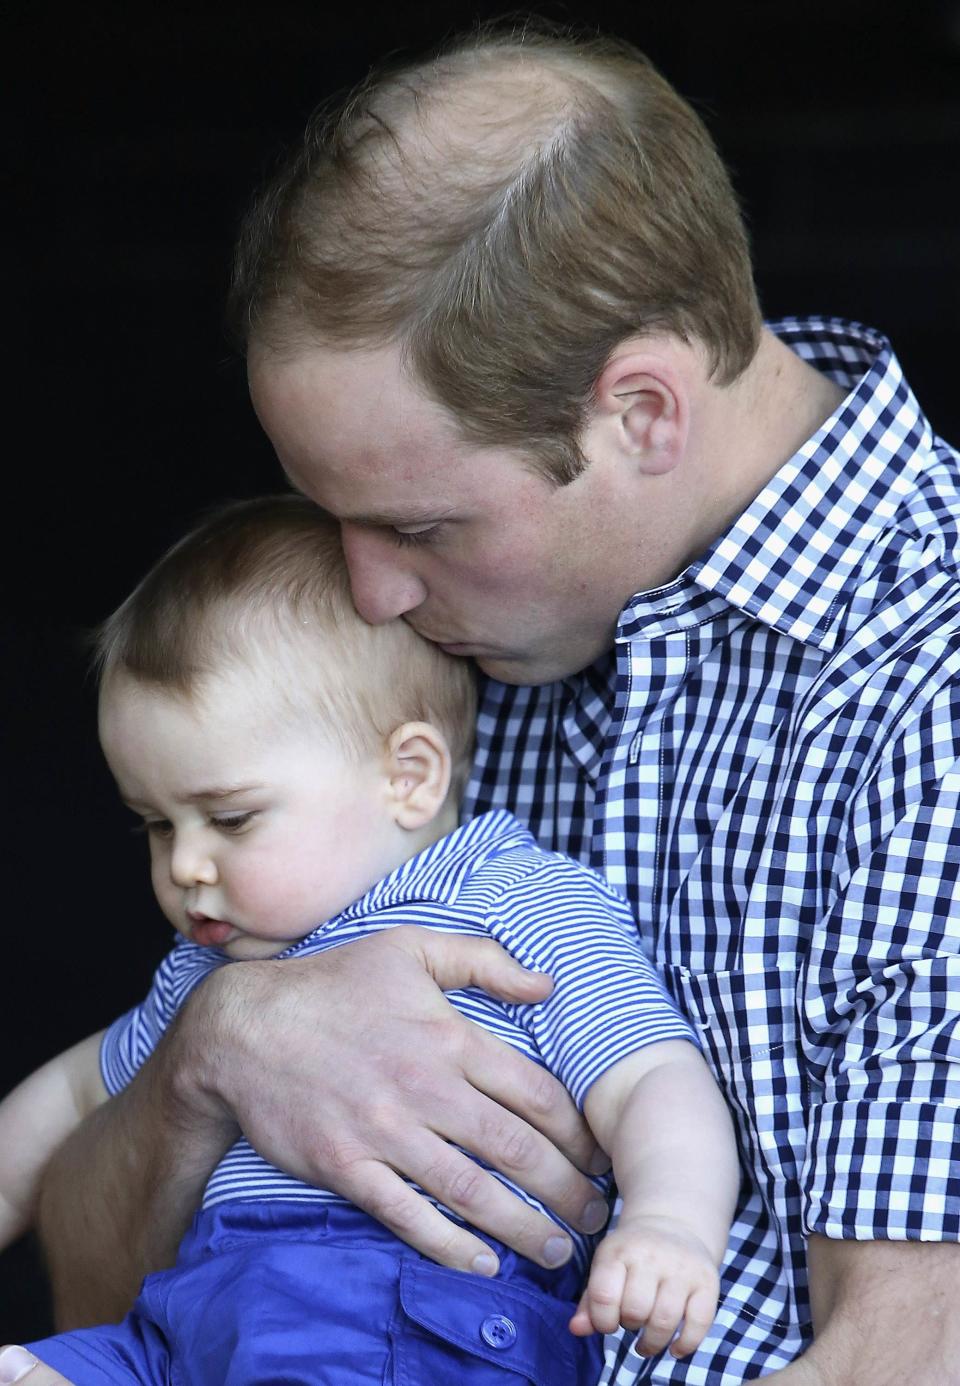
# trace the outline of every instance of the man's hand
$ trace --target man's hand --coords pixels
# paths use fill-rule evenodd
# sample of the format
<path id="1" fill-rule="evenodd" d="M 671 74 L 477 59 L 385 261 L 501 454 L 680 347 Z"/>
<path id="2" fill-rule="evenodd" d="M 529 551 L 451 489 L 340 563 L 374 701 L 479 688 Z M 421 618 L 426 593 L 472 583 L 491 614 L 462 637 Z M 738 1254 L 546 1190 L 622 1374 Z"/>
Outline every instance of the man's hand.
<path id="1" fill-rule="evenodd" d="M 331 1188 L 365 1210 L 427 1256 L 447 1266 L 493 1275 L 498 1263 L 487 1244 L 449 1219 L 403 1182 L 405 1175 L 466 1220 L 544 1266 L 558 1265 L 570 1254 L 570 1243 L 553 1222 L 532 1210 L 454 1145 L 485 1159 L 574 1225 L 593 1232 L 604 1223 L 608 1209 L 579 1170 L 607 1166 L 564 1088 L 547 1072 L 459 1015 L 440 990 L 475 986 L 508 1001 L 536 1003 L 550 993 L 550 979 L 523 970 L 495 942 L 402 927 L 306 959 L 241 964 L 215 973 L 190 1001 L 191 1051 L 200 1094 L 232 1114 L 252 1145 L 269 1161 L 309 1183 Z"/>
<path id="2" fill-rule="evenodd" d="M 595 1253 L 587 1286 L 569 1326 L 572 1332 L 581 1336 L 594 1332 L 613 1333 L 621 1326 L 630 1330 L 643 1330 L 634 1349 L 643 1356 L 655 1356 L 668 1346 L 675 1357 L 687 1355 L 697 1347 L 715 1318 L 720 1278 L 711 1251 L 686 1226 L 666 1218 L 641 1217 L 631 1221 L 623 1220 L 607 1235 Z"/>

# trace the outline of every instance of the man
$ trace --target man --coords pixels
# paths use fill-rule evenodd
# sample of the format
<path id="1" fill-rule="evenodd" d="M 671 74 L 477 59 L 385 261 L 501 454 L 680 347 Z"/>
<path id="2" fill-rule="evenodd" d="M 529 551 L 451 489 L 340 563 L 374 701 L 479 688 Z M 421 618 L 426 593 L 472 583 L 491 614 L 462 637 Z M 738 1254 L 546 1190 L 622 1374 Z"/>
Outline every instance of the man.
<path id="1" fill-rule="evenodd" d="M 960 1378 L 960 1330 L 950 1306 L 959 1286 L 960 1183 L 950 1166 L 958 1103 L 956 1018 L 959 706 L 958 460 L 930 431 L 881 337 L 831 321 L 762 328 L 739 214 L 724 170 L 696 116 L 636 53 L 617 46 L 489 36 L 369 86 L 332 122 L 310 128 L 303 150 L 250 216 L 238 259 L 236 298 L 248 341 L 252 399 L 290 480 L 340 519 L 357 609 L 371 622 L 403 614 L 418 630 L 488 673 L 469 810 L 506 802 L 549 845 L 587 857 L 631 898 L 642 937 L 698 1031 L 737 1120 L 746 1176 L 715 1326 L 693 1358 L 646 1363 L 611 1340 L 604 1380 L 733 1384 L 767 1374 L 788 1386 L 907 1382 L 935 1386 Z M 64 1324 L 124 1309 L 143 1270 L 168 1261 L 210 1169 L 240 1127 L 269 1160 L 338 1189 L 437 1260 L 468 1269 L 481 1244 L 417 1198 L 397 1176 L 411 1177 L 477 1225 L 545 1264 L 561 1256 L 552 1224 L 532 1215 L 457 1148 L 478 1153 L 582 1227 L 598 1216 L 581 1175 L 597 1152 L 556 1086 L 457 1023 L 429 979 L 534 1000 L 544 987 L 497 956 L 413 935 L 343 949 L 277 976 L 267 964 L 227 970 L 200 992 L 133 1086 L 67 1143 L 51 1167 L 41 1209 Z M 323 1066 L 304 1059 L 305 1032 L 314 1033 Z"/>

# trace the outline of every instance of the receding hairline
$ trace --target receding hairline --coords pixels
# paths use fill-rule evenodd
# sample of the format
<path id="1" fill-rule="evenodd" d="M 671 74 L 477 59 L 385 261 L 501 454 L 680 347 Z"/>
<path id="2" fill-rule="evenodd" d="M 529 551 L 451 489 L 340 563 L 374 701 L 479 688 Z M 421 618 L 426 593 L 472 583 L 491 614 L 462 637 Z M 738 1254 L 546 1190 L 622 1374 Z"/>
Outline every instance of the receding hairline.
<path id="1" fill-rule="evenodd" d="M 447 167 L 450 145 L 462 136 L 464 152 L 469 152 L 474 168 L 485 154 L 493 156 L 493 166 L 516 167 L 543 149 L 554 147 L 562 138 L 572 118 L 583 114 L 585 103 L 595 110 L 601 105 L 619 111 L 618 98 L 626 94 L 608 71 L 563 53 L 534 52 L 520 48 L 470 54 L 469 50 L 415 69 L 398 80 L 388 80 L 380 96 L 385 106 L 395 106 L 397 122 L 389 132 L 394 139 L 421 136 L 427 148 L 436 147 Z M 525 143 L 517 144 L 518 131 L 526 134 Z M 473 64 L 461 60 L 473 57 Z"/>
<path id="2" fill-rule="evenodd" d="M 631 97 L 630 78 L 612 70 L 620 63 L 644 66 L 655 79 L 663 81 L 646 55 L 617 39 L 576 39 L 577 48 L 555 47 L 552 35 L 507 32 L 489 46 L 454 45 L 430 60 L 383 73 L 376 86 L 377 115 L 362 117 L 350 130 L 350 150 L 357 152 L 367 191 L 405 215 L 418 203 L 417 193 L 444 197 L 448 207 L 460 203 L 467 217 L 477 210 L 477 195 L 489 198 L 490 222 L 483 221 L 482 236 L 489 236 L 529 177 L 552 155 L 561 154 L 584 118 L 608 116 L 623 125 Z M 248 358 L 259 348 L 279 360 L 294 359 L 312 346 L 360 350 L 396 345 L 406 365 L 412 350 L 410 332 L 417 316 L 385 332 L 381 324 L 357 325 L 352 335 L 339 328 L 328 335 L 289 307 L 281 290 L 260 319 L 249 322 Z M 368 90 L 361 85 L 357 100 Z"/>

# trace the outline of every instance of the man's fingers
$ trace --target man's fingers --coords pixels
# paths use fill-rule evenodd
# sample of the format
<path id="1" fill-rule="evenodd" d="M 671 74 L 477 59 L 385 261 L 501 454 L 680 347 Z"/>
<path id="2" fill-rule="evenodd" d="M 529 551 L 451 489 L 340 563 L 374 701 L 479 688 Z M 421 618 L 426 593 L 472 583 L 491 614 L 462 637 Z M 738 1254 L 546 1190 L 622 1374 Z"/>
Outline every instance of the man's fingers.
<path id="1" fill-rule="evenodd" d="M 453 1222 L 385 1166 L 370 1162 L 365 1171 L 362 1207 L 406 1243 L 432 1260 L 451 1268 L 488 1276 L 495 1276 L 500 1267 L 497 1256 L 485 1242 L 468 1230 Z"/>
<path id="2" fill-rule="evenodd" d="M 415 1176 L 417 1183 L 471 1225 L 508 1244 L 521 1255 L 551 1269 L 565 1262 L 573 1251 L 570 1239 L 557 1224 L 516 1197 L 499 1180 L 456 1149 L 437 1138 L 418 1152 L 422 1171 Z M 405 1241 L 430 1258 L 455 1269 L 470 1270 L 482 1274 L 496 1274 L 496 1263 L 489 1270 L 474 1264 L 475 1257 L 493 1257 L 488 1246 L 426 1202 L 388 1167 L 372 1162 L 364 1165 L 362 1186 L 354 1194 L 348 1189 L 345 1193 Z"/>
<path id="3" fill-rule="evenodd" d="M 401 925 L 390 932 L 389 940 L 418 960 L 440 988 L 446 991 L 470 987 L 477 987 L 502 1000 L 531 1004 L 544 999 L 553 990 L 553 982 L 547 975 L 526 970 L 492 939 L 442 933 Z"/>
<path id="4" fill-rule="evenodd" d="M 472 1086 L 501 1107 L 518 1114 L 546 1138 L 555 1156 L 559 1151 L 580 1170 L 603 1174 L 609 1167 L 609 1161 L 597 1144 L 587 1124 L 562 1084 L 546 1070 L 477 1026 L 464 1029 L 460 1060 L 463 1073 Z M 481 1150 L 475 1151 L 509 1175 L 525 1174 L 533 1151 L 521 1148 L 509 1167 Z M 588 1197 L 587 1181 L 575 1180 L 576 1198 Z M 529 1192 L 540 1196 L 548 1190 L 536 1188 L 520 1179 Z M 546 1198 L 547 1202 L 565 1218 L 568 1211 Z M 556 1180 L 548 1173 L 549 1190 L 553 1191 Z M 544 1153 L 538 1144 L 536 1155 L 538 1161 Z M 554 1164 L 554 1174 L 561 1166 Z"/>
<path id="5" fill-rule="evenodd" d="M 510 1099 L 507 1092 L 488 1094 L 470 1089 L 468 1102 L 444 1114 L 438 1134 L 499 1171 L 566 1222 L 587 1233 L 596 1233 L 606 1224 L 609 1208 L 595 1186 L 552 1144 L 552 1140 L 497 1103 Z M 486 1225 L 482 1228 L 505 1241 L 516 1250 L 522 1250 L 513 1234 L 511 1222 L 499 1222 L 496 1227 Z M 471 1222 L 477 1222 L 472 1205 L 460 1204 L 456 1209 Z M 404 1165 L 404 1172 L 423 1186 L 428 1187 L 418 1170 Z M 506 1193 L 514 1220 L 519 1212 L 512 1195 Z M 429 1191 L 446 1203 L 444 1195 L 431 1186 Z M 451 1149 L 451 1156 L 461 1157 Z"/>
<path id="6" fill-rule="evenodd" d="M 24 1348 L 16 1345 L 7 1345 L 0 1349 L 0 1386 L 12 1386 L 12 1383 L 23 1382 L 27 1386 L 72 1386 L 68 1379 L 42 1363 Z"/>

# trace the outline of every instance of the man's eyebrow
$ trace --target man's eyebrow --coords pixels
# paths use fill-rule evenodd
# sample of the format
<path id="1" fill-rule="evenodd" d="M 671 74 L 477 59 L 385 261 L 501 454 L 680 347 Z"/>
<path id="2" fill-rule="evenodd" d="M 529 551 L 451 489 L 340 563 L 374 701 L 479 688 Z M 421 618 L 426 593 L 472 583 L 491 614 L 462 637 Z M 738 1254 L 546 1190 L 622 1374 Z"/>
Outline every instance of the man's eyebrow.
<path id="1" fill-rule="evenodd" d="M 438 523 L 452 518 L 449 508 L 435 504 L 428 508 L 421 506 L 404 510 L 354 513 L 334 512 L 314 501 L 320 511 L 337 523 L 343 523 L 373 527 L 390 527 L 400 525 Z M 287 477 L 292 489 L 298 494 L 312 501 L 313 497 Z"/>

